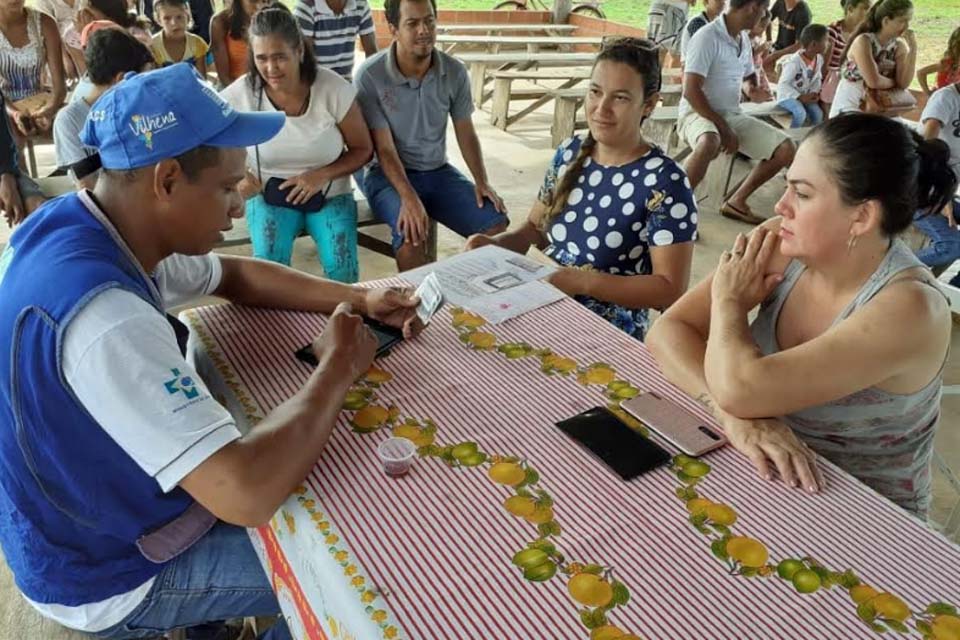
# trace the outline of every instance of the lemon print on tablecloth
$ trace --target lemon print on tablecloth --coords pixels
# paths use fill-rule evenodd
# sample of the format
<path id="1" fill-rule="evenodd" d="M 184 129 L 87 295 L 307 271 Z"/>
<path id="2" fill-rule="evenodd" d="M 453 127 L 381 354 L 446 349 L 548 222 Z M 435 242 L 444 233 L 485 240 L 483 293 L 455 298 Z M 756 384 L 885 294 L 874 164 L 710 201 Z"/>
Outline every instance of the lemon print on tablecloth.
<path id="1" fill-rule="evenodd" d="M 633 398 L 640 394 L 640 390 L 626 380 L 614 380 L 607 384 L 604 393 L 607 397 L 617 402 Z"/>
<path id="2" fill-rule="evenodd" d="M 573 599 L 586 606 L 594 608 L 605 607 L 613 600 L 613 586 L 599 575 L 584 572 L 573 575 L 568 583 L 568 591 Z"/>
<path id="3" fill-rule="evenodd" d="M 416 420 L 408 419 L 407 421 L 393 428 L 392 433 L 393 437 L 400 437 L 410 439 L 419 448 L 425 447 L 433 444 L 435 437 L 436 429 L 435 425 L 428 425 L 422 426 Z"/>
<path id="4" fill-rule="evenodd" d="M 767 548 L 760 541 L 744 536 L 734 536 L 729 539 L 726 544 L 726 551 L 730 557 L 745 567 L 754 568 L 758 568 L 765 565 L 769 556 Z"/>
<path id="5" fill-rule="evenodd" d="M 377 405 L 369 405 L 357 411 L 349 421 L 354 430 L 361 433 L 368 433 L 378 430 L 383 427 L 396 421 L 399 416 L 399 409 L 393 405 L 389 408 Z"/>
<path id="6" fill-rule="evenodd" d="M 551 578 L 557 573 L 557 565 L 553 558 L 541 548 L 527 548 L 514 555 L 512 559 L 512 563 L 522 569 L 524 578 L 529 581 L 536 582 L 541 582 Z"/>
<path id="7" fill-rule="evenodd" d="M 493 350 L 496 346 L 497 340 L 495 335 L 491 333 L 479 331 L 468 332 L 461 334 L 460 338 L 464 342 L 471 348 L 475 350 Z"/>
<path id="8" fill-rule="evenodd" d="M 296 527 L 295 518 L 288 512 L 284 509 L 281 509 L 281 514 L 288 529 L 290 534 L 292 535 L 296 533 Z"/>
<path id="9" fill-rule="evenodd" d="M 521 465 L 515 462 L 499 462 L 491 466 L 488 472 L 488 477 L 496 483 L 511 486 L 516 486 L 523 482 L 527 476 Z"/>
<path id="10" fill-rule="evenodd" d="M 580 371 L 577 378 L 579 383 L 585 385 L 601 385 L 605 386 L 613 382 L 616 378 L 616 372 L 610 365 L 603 363 L 596 363 Z"/>
<path id="11" fill-rule="evenodd" d="M 371 366 L 366 373 L 363 378 L 365 382 L 378 386 L 386 383 L 392 380 L 393 378 L 392 374 L 376 366 Z"/>
<path id="12" fill-rule="evenodd" d="M 954 615 L 942 614 L 933 618 L 929 626 L 931 632 L 926 636 L 934 640 L 960 640 L 960 617 Z"/>
<path id="13" fill-rule="evenodd" d="M 532 354 L 535 350 L 531 345 L 524 343 L 505 343 L 497 347 L 497 351 L 502 354 L 508 359 L 518 359 L 526 357 Z"/>
<path id="14" fill-rule="evenodd" d="M 573 372 L 577 369 L 577 362 L 571 358 L 565 357 L 558 354 L 548 352 L 541 356 L 541 370 L 548 375 L 560 374 L 561 375 L 567 375 Z"/>
<path id="15" fill-rule="evenodd" d="M 457 328 L 475 329 L 486 325 L 486 320 L 478 315 L 460 308 L 454 308 L 451 312 L 453 326 Z"/>
<path id="16" fill-rule="evenodd" d="M 590 640 L 642 640 L 639 636 L 627 632 L 613 625 L 604 625 L 593 630 L 590 636 Z"/>
<path id="17" fill-rule="evenodd" d="M 363 388 L 359 389 L 350 389 L 345 396 L 342 409 L 346 410 L 355 411 L 362 409 L 368 406 L 373 393 L 372 389 Z"/>

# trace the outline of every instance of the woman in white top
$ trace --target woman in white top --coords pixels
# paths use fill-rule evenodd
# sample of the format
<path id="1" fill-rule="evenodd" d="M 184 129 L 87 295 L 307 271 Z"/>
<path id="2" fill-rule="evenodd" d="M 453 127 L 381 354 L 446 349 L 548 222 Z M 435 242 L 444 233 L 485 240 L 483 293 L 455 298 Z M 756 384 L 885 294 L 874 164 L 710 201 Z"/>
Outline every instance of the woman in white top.
<path id="1" fill-rule="evenodd" d="M 866 17 L 849 41 L 849 45 L 841 60 L 839 81 L 830 112 L 830 118 L 848 111 L 862 111 L 862 104 L 868 90 L 906 89 L 910 86 L 915 72 L 917 49 L 916 38 L 908 26 L 913 15 L 913 6 L 911 0 L 879 0 L 868 12 Z"/>
<path id="2" fill-rule="evenodd" d="M 247 174 L 239 187 L 246 200 L 246 216 L 255 256 L 289 265 L 294 239 L 305 229 L 316 242 L 326 277 L 345 282 L 355 282 L 358 278 L 357 241 L 357 216 L 350 176 L 373 156 L 372 140 L 357 103 L 355 89 L 340 76 L 315 64 L 312 46 L 305 46 L 297 22 L 285 7 L 276 5 L 253 15 L 249 29 L 249 71 L 221 92 L 222 97 L 239 110 L 283 111 L 288 116 L 281 132 L 267 143 L 248 149 Z"/>
<path id="3" fill-rule="evenodd" d="M 60 38 L 56 24 L 52 18 L 31 8 L 25 7 L 23 0 L 0 0 L 0 88 L 8 100 L 6 110 L 15 126 L 14 133 L 20 147 L 24 138 L 37 132 L 50 131 L 55 114 L 63 103 L 66 93 Z M 51 87 L 45 87 L 42 81 L 44 67 L 48 68 Z"/>

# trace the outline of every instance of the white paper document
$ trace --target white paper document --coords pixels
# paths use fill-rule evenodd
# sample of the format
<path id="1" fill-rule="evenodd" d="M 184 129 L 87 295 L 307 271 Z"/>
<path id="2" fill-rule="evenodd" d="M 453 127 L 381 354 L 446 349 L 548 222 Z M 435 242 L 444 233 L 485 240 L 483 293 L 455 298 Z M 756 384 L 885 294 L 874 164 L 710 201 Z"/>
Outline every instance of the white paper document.
<path id="1" fill-rule="evenodd" d="M 552 303 L 565 297 L 564 293 L 540 280 L 555 271 L 556 267 L 546 265 L 521 255 L 493 245 L 489 245 L 478 249 L 446 258 L 440 262 L 403 273 L 402 278 L 415 284 L 421 284 L 431 273 L 436 276 L 445 302 L 469 309 L 495 324 Z"/>

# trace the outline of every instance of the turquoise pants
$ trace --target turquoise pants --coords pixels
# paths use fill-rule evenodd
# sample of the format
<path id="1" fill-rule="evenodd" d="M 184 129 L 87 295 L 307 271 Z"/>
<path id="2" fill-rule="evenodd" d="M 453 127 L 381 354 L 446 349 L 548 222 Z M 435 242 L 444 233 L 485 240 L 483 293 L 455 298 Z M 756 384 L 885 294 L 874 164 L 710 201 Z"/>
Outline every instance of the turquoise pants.
<path id="1" fill-rule="evenodd" d="M 255 257 L 290 265 L 294 241 L 305 229 L 315 242 L 326 278 L 351 284 L 358 281 L 357 221 L 357 207 L 352 194 L 348 193 L 328 199 L 320 211 L 306 214 L 295 210 L 266 204 L 261 194 L 246 201 L 246 218 L 252 242 Z"/>

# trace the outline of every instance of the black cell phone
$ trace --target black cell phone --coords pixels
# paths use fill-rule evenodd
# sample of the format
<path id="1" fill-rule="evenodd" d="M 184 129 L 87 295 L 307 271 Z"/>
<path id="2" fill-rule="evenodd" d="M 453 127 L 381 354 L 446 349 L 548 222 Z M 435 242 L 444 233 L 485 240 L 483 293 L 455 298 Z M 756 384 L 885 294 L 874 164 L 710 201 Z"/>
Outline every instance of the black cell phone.
<path id="1" fill-rule="evenodd" d="M 623 422 L 619 418 L 604 407 L 595 407 L 566 420 L 556 423 L 556 426 L 587 449 L 625 480 L 629 481 L 641 474 L 666 464 L 671 458 L 670 453 L 650 440 L 646 439 Z"/>
<path id="2" fill-rule="evenodd" d="M 378 346 L 375 357 L 379 358 L 387 355 L 393 346 L 403 340 L 403 334 L 402 330 L 369 318 L 364 318 L 364 323 L 371 329 L 378 340 Z M 296 358 L 314 368 L 319 364 L 312 350 L 312 344 L 308 344 L 295 352 Z"/>

